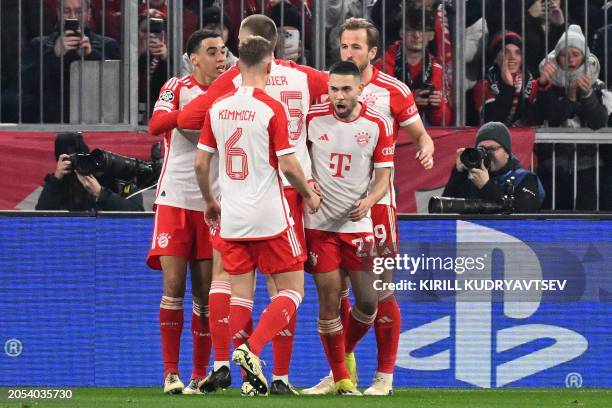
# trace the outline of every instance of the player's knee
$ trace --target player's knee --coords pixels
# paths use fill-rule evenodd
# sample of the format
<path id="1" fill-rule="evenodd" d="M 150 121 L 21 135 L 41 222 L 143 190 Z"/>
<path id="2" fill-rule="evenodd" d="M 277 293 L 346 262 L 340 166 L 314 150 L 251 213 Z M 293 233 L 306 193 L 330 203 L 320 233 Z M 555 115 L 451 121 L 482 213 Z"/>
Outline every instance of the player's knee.
<path id="1" fill-rule="evenodd" d="M 169 279 L 164 282 L 164 295 L 172 297 L 183 297 L 185 292 L 185 284 L 184 280 L 178 279 Z"/>
<path id="2" fill-rule="evenodd" d="M 356 303 L 357 308 L 362 314 L 370 316 L 376 314 L 378 301 L 377 299 L 371 299 L 366 300 L 362 300 L 362 301 Z"/>

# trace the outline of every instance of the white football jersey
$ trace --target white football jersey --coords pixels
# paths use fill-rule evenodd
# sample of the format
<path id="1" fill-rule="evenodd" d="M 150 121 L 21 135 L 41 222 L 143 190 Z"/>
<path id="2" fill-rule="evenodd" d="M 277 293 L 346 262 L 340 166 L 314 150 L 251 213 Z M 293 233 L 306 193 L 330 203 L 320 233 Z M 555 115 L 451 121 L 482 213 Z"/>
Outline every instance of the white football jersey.
<path id="1" fill-rule="evenodd" d="M 352 222 L 347 215 L 354 207 L 354 203 L 367 195 L 374 168 L 393 167 L 394 147 L 392 123 L 381 114 L 363 104 L 360 114 L 356 119 L 348 122 L 336 117 L 331 102 L 312 106 L 307 118 L 308 134 L 314 179 L 320 186 L 323 199 L 319 212 L 313 214 L 305 213 L 305 228 L 346 233 L 371 232 L 373 227 L 370 214 L 356 222 Z"/>
<path id="2" fill-rule="evenodd" d="M 272 61 L 271 72 L 264 92 L 286 106 L 289 116 L 289 134 L 291 145 L 296 148 L 296 156 L 302 166 L 306 179 L 311 179 L 311 165 L 306 144 L 306 129 L 305 120 L 312 101 L 319 98 L 327 93 L 328 76 L 326 72 L 319 71 L 307 66 L 297 64 L 292 61 L 284 61 L 276 59 Z M 210 87 L 205 97 L 200 98 L 193 103 L 200 105 L 201 111 L 206 111 L 210 105 L 218 98 L 234 90 L 241 85 L 242 79 L 238 67 L 234 66 L 217 78 Z M 282 173 L 281 177 L 284 186 L 291 186 Z"/>
<path id="3" fill-rule="evenodd" d="M 393 125 L 394 135 L 394 140 L 397 140 L 397 131 L 400 126 L 404 127 L 421 119 L 412 94 L 407 85 L 392 76 L 388 75 L 373 67 L 373 75 L 370 81 L 365 87 L 360 97 L 360 101 L 379 112 L 389 119 Z M 393 169 L 392 171 L 389 192 L 377 203 L 396 207 L 395 194 L 393 184 Z"/>
<path id="4" fill-rule="evenodd" d="M 288 205 L 285 199 L 279 172 L 277 157 L 284 155 L 295 153 L 295 149 L 289 142 L 287 110 L 284 106 L 260 89 L 242 86 L 214 102 L 206 115 L 198 148 L 211 153 L 219 152 L 219 182 L 221 193 L 221 238 L 228 240 L 259 240 L 273 238 L 284 232 L 293 223 Z"/>
<path id="5" fill-rule="evenodd" d="M 163 165 L 158 183 L 155 204 L 166 205 L 190 210 L 203 211 L 205 206 L 196 178 L 194 168 L 195 158 L 199 136 L 199 132 L 190 130 L 183 130 L 176 128 L 164 135 L 164 145 L 165 149 Z M 207 87 L 200 85 L 191 75 L 179 78 L 175 77 L 168 80 L 160 91 L 160 95 L 154 107 L 154 112 L 161 111 L 170 112 L 181 109 L 192 100 L 205 92 Z"/>

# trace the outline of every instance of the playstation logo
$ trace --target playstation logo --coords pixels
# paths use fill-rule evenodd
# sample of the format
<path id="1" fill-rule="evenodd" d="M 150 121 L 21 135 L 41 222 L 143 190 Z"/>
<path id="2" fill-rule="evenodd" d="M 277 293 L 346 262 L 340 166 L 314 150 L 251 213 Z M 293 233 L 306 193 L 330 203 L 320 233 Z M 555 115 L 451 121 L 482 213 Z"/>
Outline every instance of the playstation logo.
<path id="1" fill-rule="evenodd" d="M 504 293 L 502 307 L 493 307 L 493 297 L 491 293 L 458 292 L 455 297 L 455 314 L 445 316 L 401 333 L 397 366 L 415 371 L 432 371 L 453 370 L 454 379 L 482 388 L 502 387 L 577 358 L 587 350 L 588 343 L 585 337 L 577 332 L 560 326 L 538 323 L 524 323 L 537 313 L 541 303 L 542 294 L 535 289 L 527 297 L 519 293 Z M 487 253 L 485 270 L 479 272 L 478 278 L 491 279 L 494 254 L 503 253 L 503 271 L 505 279 L 542 279 L 542 270 L 537 256 L 529 246 L 515 237 L 496 230 L 466 221 L 457 221 L 456 257 L 480 256 Z M 450 346 L 442 350 L 437 347 L 431 355 L 424 355 L 422 349 L 451 338 Z M 457 280 L 469 279 L 469 274 L 457 275 Z M 547 340 L 544 347 L 541 340 Z"/>

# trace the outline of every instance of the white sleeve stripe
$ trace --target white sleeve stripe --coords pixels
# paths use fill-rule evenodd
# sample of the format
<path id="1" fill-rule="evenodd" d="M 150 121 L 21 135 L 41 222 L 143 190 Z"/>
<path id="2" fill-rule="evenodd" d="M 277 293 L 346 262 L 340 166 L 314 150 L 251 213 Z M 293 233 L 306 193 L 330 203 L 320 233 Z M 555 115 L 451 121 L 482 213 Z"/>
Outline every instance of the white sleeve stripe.
<path id="1" fill-rule="evenodd" d="M 198 143 L 197 148 L 198 146 L 198 149 L 214 154 L 217 150 L 218 149 L 209 146 L 202 143 Z"/>
<path id="2" fill-rule="evenodd" d="M 386 117 L 380 113 L 368 107 L 367 110 L 368 113 L 382 120 L 385 126 L 385 129 L 388 135 L 392 135 L 393 133 L 393 127 L 391 121 Z"/>
<path id="3" fill-rule="evenodd" d="M 400 81 L 392 81 L 379 77 L 379 80 L 384 84 L 394 88 L 401 93 L 404 97 L 409 97 L 407 96 L 411 93 L 409 89 L 409 88 L 402 83 L 397 83 Z"/>
<path id="4" fill-rule="evenodd" d="M 400 123 L 400 127 L 404 127 L 416 122 L 416 121 L 420 120 L 420 117 L 417 113 L 416 115 Z"/>
<path id="5" fill-rule="evenodd" d="M 405 92 L 409 95 L 411 93 L 409 87 L 398 79 L 391 76 L 387 74 L 382 73 L 382 75 L 385 81 L 389 84 L 394 86 L 399 89 L 404 91 Z"/>
<path id="6" fill-rule="evenodd" d="M 295 153 L 295 148 L 293 147 L 292 147 L 285 149 L 276 151 L 277 158 L 278 157 L 290 154 Z"/>
<path id="7" fill-rule="evenodd" d="M 392 162 L 375 162 L 374 164 L 374 168 L 390 168 L 394 167 L 394 163 Z"/>
<path id="8" fill-rule="evenodd" d="M 167 112 L 171 112 L 172 111 L 171 109 L 164 106 L 157 106 L 159 107 L 155 107 L 153 111 L 154 112 L 162 110 Z"/>
<path id="9" fill-rule="evenodd" d="M 176 81 L 176 79 L 175 77 L 171 77 L 173 78 L 169 79 L 164 88 L 168 90 L 173 90 L 173 87 Z"/>

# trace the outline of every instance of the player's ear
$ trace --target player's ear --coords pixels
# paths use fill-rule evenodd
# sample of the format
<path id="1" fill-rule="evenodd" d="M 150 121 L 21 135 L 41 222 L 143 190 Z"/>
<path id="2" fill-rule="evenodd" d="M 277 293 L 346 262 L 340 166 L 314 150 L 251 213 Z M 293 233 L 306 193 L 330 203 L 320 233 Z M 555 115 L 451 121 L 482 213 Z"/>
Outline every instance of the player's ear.
<path id="1" fill-rule="evenodd" d="M 373 61 L 377 55 L 378 47 L 372 47 L 369 51 L 369 57 L 370 61 Z"/>
<path id="2" fill-rule="evenodd" d="M 195 53 L 191 53 L 190 55 L 189 53 L 189 59 L 192 65 L 196 66 L 197 62 L 197 55 Z"/>

